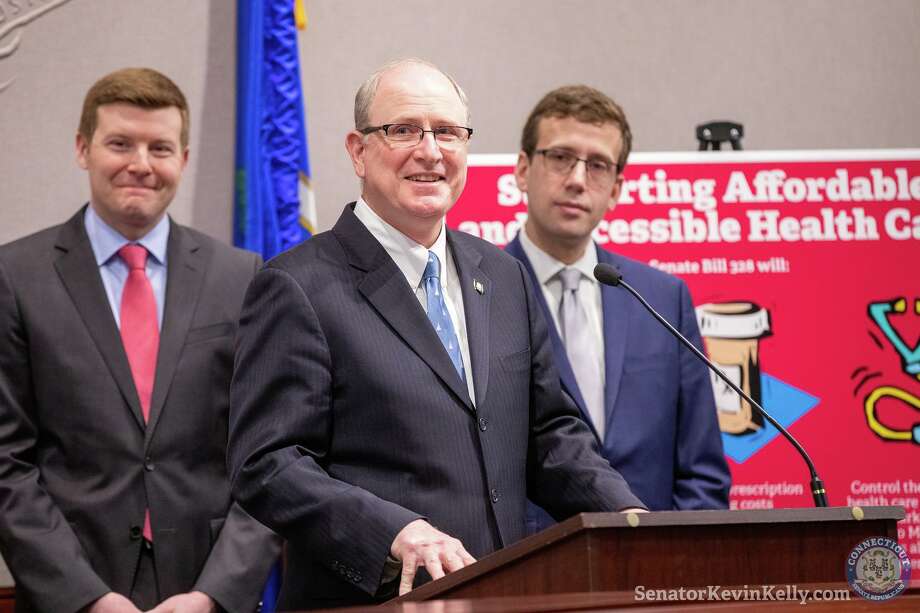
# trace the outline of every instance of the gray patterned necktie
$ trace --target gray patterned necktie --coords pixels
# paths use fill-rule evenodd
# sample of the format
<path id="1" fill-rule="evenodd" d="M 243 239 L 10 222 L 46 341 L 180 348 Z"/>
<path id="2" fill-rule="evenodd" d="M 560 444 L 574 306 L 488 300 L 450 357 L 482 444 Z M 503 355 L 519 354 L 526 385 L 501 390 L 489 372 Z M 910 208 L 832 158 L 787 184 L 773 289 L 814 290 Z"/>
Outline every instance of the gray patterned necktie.
<path id="1" fill-rule="evenodd" d="M 427 315 L 438 336 L 448 353 L 450 358 L 462 381 L 466 382 L 463 360 L 458 338 L 449 315 L 440 284 L 440 261 L 434 252 L 429 251 L 427 264 L 422 278 L 425 286 L 427 298 Z"/>
<path id="2" fill-rule="evenodd" d="M 559 319 L 567 355 L 590 417 L 602 442 L 604 440 L 605 430 L 604 392 L 599 369 L 599 359 L 595 347 L 596 340 L 590 326 L 586 310 L 579 298 L 579 284 L 582 274 L 575 268 L 567 267 L 558 272 L 563 289 L 559 312 Z"/>

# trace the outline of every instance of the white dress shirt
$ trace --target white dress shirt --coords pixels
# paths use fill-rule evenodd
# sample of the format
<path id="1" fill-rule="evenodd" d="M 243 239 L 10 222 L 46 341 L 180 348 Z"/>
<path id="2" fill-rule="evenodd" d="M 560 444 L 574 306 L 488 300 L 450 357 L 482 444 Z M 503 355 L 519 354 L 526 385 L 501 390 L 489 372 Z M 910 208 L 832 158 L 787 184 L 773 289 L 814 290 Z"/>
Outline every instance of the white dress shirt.
<path id="1" fill-rule="evenodd" d="M 582 272 L 578 290 L 581 303 L 585 309 L 593 333 L 591 337 L 594 343 L 595 355 L 599 357 L 598 369 L 601 386 L 606 384 L 602 297 L 600 284 L 593 276 L 594 267 L 598 264 L 596 249 L 592 241 L 588 246 L 583 256 L 570 266 Z M 562 336 L 561 324 L 559 320 L 559 311 L 562 298 L 562 283 L 557 274 L 567 266 L 542 250 L 533 243 L 523 228 L 519 232 L 520 241 L 537 277 L 542 292 L 551 312 L 556 331 Z"/>
<path id="2" fill-rule="evenodd" d="M 427 295 L 422 279 L 427 263 L 429 249 L 410 238 L 383 220 L 363 199 L 358 198 L 354 211 L 356 216 L 379 242 L 403 274 L 423 309 L 427 312 Z M 466 323 L 460 281 L 452 255 L 447 248 L 445 225 L 442 219 L 441 229 L 435 242 L 430 249 L 443 264 L 441 268 L 440 281 L 448 312 L 457 335 L 462 356 L 467 387 L 470 398 L 475 406 L 475 399 Z"/>

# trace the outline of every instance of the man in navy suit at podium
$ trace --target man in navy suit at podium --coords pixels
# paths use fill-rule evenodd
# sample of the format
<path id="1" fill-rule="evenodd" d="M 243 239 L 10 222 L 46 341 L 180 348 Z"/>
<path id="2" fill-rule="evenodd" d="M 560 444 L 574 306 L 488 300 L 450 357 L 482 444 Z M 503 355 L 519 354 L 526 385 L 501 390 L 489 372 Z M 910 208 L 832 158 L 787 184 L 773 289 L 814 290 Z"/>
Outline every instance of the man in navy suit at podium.
<path id="1" fill-rule="evenodd" d="M 595 227 L 617 204 L 632 138 L 627 118 L 618 104 L 601 92 L 586 86 L 567 86 L 548 93 L 531 112 L 523 131 L 521 149 L 515 171 L 518 186 L 528 197 L 528 218 L 520 234 L 507 246 L 507 251 L 523 262 L 532 279 L 542 311 L 550 325 L 550 335 L 562 386 L 575 401 L 598 439 L 605 456 L 650 510 L 714 509 L 727 507 L 730 476 L 723 453 L 708 370 L 622 289 L 600 285 L 593 277 L 594 266 L 601 261 L 615 265 L 631 285 L 697 346 L 702 344 L 688 288 L 682 280 L 636 261 L 602 249 L 591 240 Z M 529 520 L 531 530 L 543 528 L 552 520 L 543 512 L 531 512 Z"/>
<path id="2" fill-rule="evenodd" d="M 286 579 L 281 596 L 282 609 L 305 609 L 372 603 L 463 567 L 525 536 L 526 499 L 537 500 L 559 520 L 584 511 L 626 511 L 643 506 L 597 451 L 590 432 L 560 387 L 545 324 L 521 263 L 483 240 L 447 229 L 444 219 L 465 186 L 468 142 L 472 134 L 466 96 L 454 80 L 427 61 L 412 59 L 387 64 L 366 80 L 355 99 L 355 128 L 346 135 L 346 147 L 361 185 L 361 198 L 345 207 L 334 227 L 270 261 L 254 278 L 243 308 L 231 399 L 229 458 L 236 498 L 252 515 L 288 539 Z"/>

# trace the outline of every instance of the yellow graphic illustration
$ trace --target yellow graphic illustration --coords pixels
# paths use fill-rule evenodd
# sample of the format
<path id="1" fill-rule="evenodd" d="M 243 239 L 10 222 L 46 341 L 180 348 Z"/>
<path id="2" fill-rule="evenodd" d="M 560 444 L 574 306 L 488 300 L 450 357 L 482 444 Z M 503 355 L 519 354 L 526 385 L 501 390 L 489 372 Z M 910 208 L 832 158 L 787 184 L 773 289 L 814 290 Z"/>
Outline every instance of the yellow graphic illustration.
<path id="1" fill-rule="evenodd" d="M 869 316 L 900 357 L 902 370 L 911 379 L 920 380 L 920 338 L 912 347 L 908 346 L 900 334 L 892 325 L 889 319 L 890 315 L 901 316 L 907 312 L 907 300 L 902 297 L 893 300 L 870 303 L 868 307 Z M 883 440 L 920 443 L 920 422 L 915 423 L 911 429 L 898 428 L 888 425 L 879 417 L 876 405 L 880 399 L 889 398 L 897 400 L 916 411 L 920 411 L 920 397 L 904 389 L 891 385 L 883 385 L 871 390 L 864 400 L 864 410 L 869 428 Z M 881 372 L 868 372 L 868 368 L 862 367 L 854 372 L 850 379 L 862 376 L 854 393 L 858 393 L 860 387 L 870 379 L 881 376 Z M 916 315 L 920 315 L 920 299 L 914 299 L 913 310 Z M 870 334 L 877 344 L 881 346 L 875 336 Z"/>

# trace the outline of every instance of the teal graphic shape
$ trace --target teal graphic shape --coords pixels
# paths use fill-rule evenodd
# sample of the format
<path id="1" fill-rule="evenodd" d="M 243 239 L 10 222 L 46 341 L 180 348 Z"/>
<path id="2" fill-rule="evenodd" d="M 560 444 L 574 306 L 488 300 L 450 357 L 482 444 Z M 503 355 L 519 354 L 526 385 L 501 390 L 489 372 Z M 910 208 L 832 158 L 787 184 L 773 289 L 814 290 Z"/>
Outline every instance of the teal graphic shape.
<path id="1" fill-rule="evenodd" d="M 817 406 L 819 398 L 792 386 L 768 374 L 761 374 L 761 404 L 781 425 L 788 429 L 794 422 Z M 722 433 L 722 440 L 725 454 L 738 464 L 743 463 L 778 436 L 779 432 L 773 425 L 766 422 L 765 427 L 757 432 L 741 435 L 737 435 Z"/>
<path id="2" fill-rule="evenodd" d="M 906 309 L 906 300 L 902 298 L 886 302 L 869 303 L 868 308 L 870 316 L 898 353 L 901 359 L 904 371 L 910 375 L 920 375 L 920 342 L 913 348 L 908 346 L 893 327 L 888 319 L 891 314 L 899 315 L 904 313 Z"/>

